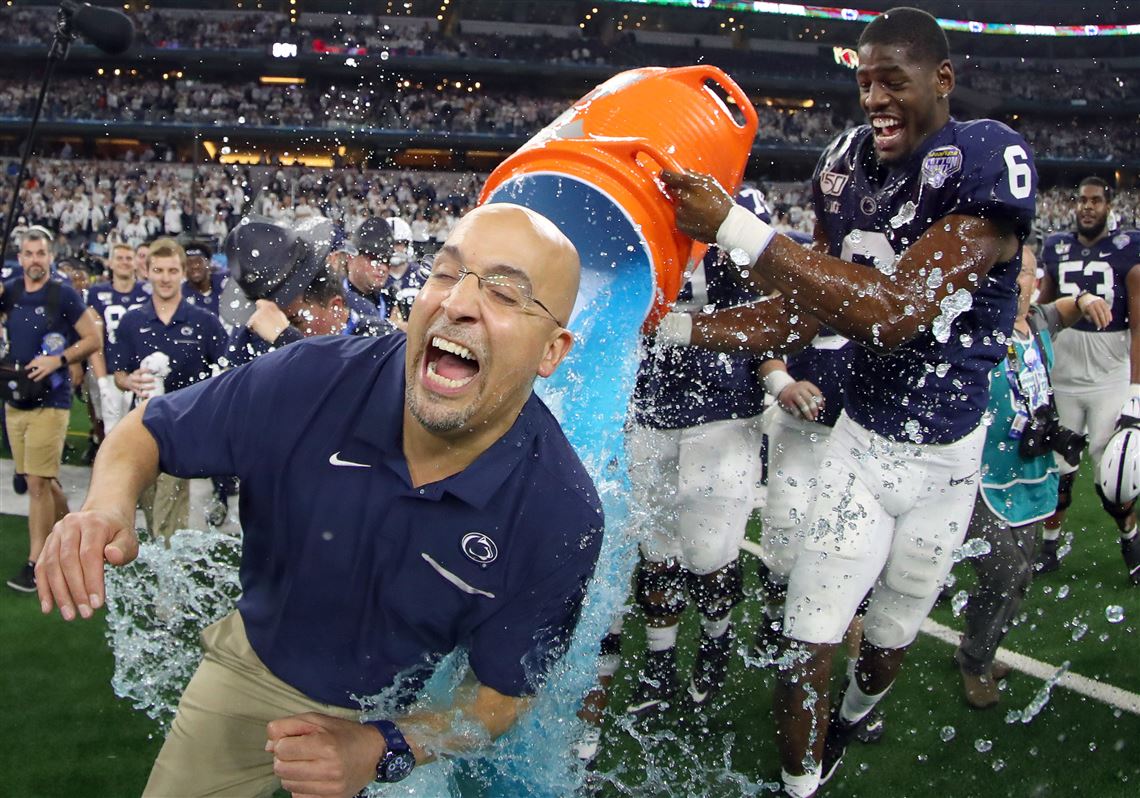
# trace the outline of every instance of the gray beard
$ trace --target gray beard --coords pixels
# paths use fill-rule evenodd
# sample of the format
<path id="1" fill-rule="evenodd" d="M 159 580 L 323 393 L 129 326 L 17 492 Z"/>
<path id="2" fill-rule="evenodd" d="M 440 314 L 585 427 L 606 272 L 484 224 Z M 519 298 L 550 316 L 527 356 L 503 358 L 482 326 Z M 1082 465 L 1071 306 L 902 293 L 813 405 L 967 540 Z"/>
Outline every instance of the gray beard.
<path id="1" fill-rule="evenodd" d="M 405 402 L 412 417 L 430 432 L 440 434 L 455 432 L 465 427 L 473 416 L 478 406 L 478 401 L 473 402 L 463 410 L 449 412 L 442 418 L 428 415 L 427 410 L 420 402 L 420 398 L 413 386 L 409 381 L 405 389 Z"/>

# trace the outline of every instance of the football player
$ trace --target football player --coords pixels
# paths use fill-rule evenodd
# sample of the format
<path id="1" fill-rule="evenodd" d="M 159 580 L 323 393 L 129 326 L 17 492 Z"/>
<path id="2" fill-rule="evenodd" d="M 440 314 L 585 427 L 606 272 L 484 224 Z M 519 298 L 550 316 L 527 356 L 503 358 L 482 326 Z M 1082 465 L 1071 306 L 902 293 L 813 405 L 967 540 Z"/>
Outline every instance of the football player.
<path id="1" fill-rule="evenodd" d="M 128 410 L 129 397 L 115 385 L 114 378 L 107 370 L 105 353 L 116 343 L 116 332 L 122 318 L 126 312 L 147 302 L 151 296 L 144 288 L 144 282 L 137 280 L 133 249 L 125 243 L 113 245 L 110 261 L 111 281 L 93 284 L 86 292 L 87 306 L 96 313 L 103 329 L 103 348 L 89 356 L 89 377 L 95 381 L 95 386 L 88 385 L 88 391 L 100 428 L 96 434 L 99 441 Z"/>
<path id="2" fill-rule="evenodd" d="M 850 741 L 891 686 L 951 567 L 953 551 L 963 540 L 977 488 L 989 370 L 1003 356 L 1016 310 L 1015 286 L 1021 247 L 1035 212 L 1036 174 L 1030 147 L 1018 133 L 990 119 L 963 123 L 950 119 L 948 98 L 956 82 L 945 35 L 932 16 L 916 9 L 887 10 L 866 26 L 859 40 L 859 97 L 869 124 L 843 132 L 822 155 L 813 179 L 817 247 L 829 255 L 803 249 L 754 217 L 734 210 L 730 197 L 707 175 L 662 173 L 674 196 L 680 230 L 728 250 L 747 283 L 782 292 L 777 300 L 706 316 L 671 315 L 664 319 L 658 337 L 724 349 L 803 349 L 824 326 L 856 342 L 840 415 L 824 453 L 807 539 L 790 572 L 784 632 L 803 649 L 784 660 L 774 702 L 785 793 L 809 797 L 833 773 Z M 828 688 L 832 655 L 863 597 L 873 587 L 856 674 L 829 720 Z"/>
<path id="3" fill-rule="evenodd" d="M 1079 432 L 1087 430 L 1090 454 L 1095 474 L 1127 397 L 1140 397 L 1140 232 L 1108 229 L 1114 190 L 1100 177 L 1088 177 L 1080 182 L 1075 203 L 1076 230 L 1050 235 L 1043 244 L 1042 257 L 1045 272 L 1041 285 L 1041 302 L 1048 302 L 1062 296 L 1078 297 L 1086 293 L 1098 296 L 1112 307 L 1112 322 L 1101 331 L 1087 319 L 1058 334 L 1056 341 L 1056 366 L 1051 373 L 1060 426 Z M 1062 473 L 1056 513 L 1046 521 L 1043 545 L 1036 566 L 1041 573 L 1057 570 L 1059 533 L 1072 497 L 1077 468 L 1058 456 L 1056 461 Z M 1114 504 L 1098 489 L 1102 504 L 1119 529 L 1123 555 L 1131 584 L 1140 586 L 1140 540 L 1137 536 L 1136 514 L 1130 505 Z"/>
<path id="4" fill-rule="evenodd" d="M 723 687 L 732 645 L 730 611 L 744 597 L 738 554 L 751 510 L 759 444 L 755 419 L 763 409 L 763 394 L 755 377 L 759 359 L 748 354 L 726 355 L 695 347 L 658 348 L 651 342 L 639 368 L 631 406 L 632 422 L 626 438 L 637 523 L 641 557 L 634 579 L 634 597 L 646 620 L 647 652 L 628 712 L 639 716 L 665 708 L 678 690 L 675 650 L 680 616 L 690 599 L 700 613 L 702 631 L 688 694 L 693 704 L 703 705 Z M 759 298 L 756 291 L 742 287 L 730 272 L 735 271 L 725 252 L 712 247 L 681 289 L 675 308 L 690 312 L 731 307 Z M 770 222 L 769 211 L 759 190 L 748 188 L 740 192 L 736 201 L 748 212 Z"/>

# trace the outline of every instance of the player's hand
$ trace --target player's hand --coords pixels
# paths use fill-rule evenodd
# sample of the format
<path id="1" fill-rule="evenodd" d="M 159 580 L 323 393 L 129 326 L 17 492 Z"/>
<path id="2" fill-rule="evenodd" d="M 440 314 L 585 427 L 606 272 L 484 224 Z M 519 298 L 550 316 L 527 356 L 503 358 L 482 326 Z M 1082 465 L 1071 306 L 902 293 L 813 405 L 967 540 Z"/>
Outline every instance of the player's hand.
<path id="1" fill-rule="evenodd" d="M 127 375 L 126 382 L 129 390 L 141 399 L 147 399 L 155 386 L 155 378 L 147 369 L 139 369 Z"/>
<path id="2" fill-rule="evenodd" d="M 375 727 L 316 713 L 304 713 L 268 722 L 266 750 L 274 754 L 274 772 L 281 781 L 282 787 L 298 798 L 309 796 L 338 796 L 349 798 L 375 780 L 377 763 L 386 750 L 383 738 Z"/>
<path id="3" fill-rule="evenodd" d="M 1096 295 L 1089 293 L 1078 297 L 1077 304 L 1084 318 L 1090 321 L 1099 329 L 1104 329 L 1112 320 L 1111 306 L 1102 298 Z"/>
<path id="4" fill-rule="evenodd" d="M 782 409 L 794 416 L 810 421 L 815 421 L 823 410 L 824 404 L 824 398 L 819 388 L 809 381 L 801 380 L 789 385 L 781 391 L 777 398 L 778 403 Z"/>
<path id="5" fill-rule="evenodd" d="M 247 327 L 267 343 L 272 344 L 290 324 L 289 320 L 281 309 L 273 301 L 259 298 L 256 302 L 256 308 L 247 323 Z"/>
<path id="6" fill-rule="evenodd" d="M 693 239 L 707 243 L 715 243 L 717 232 L 733 206 L 733 199 L 712 176 L 693 172 L 680 173 L 663 170 L 660 174 L 661 181 L 667 186 L 676 206 L 676 220 L 678 229 Z"/>
<path id="7" fill-rule="evenodd" d="M 105 603 L 104 562 L 118 567 L 132 561 L 138 555 L 138 539 L 135 533 L 132 512 L 82 511 L 68 514 L 55 525 L 35 566 L 37 588 L 42 610 L 46 615 L 57 605 L 64 620 L 73 620 L 77 614 L 88 619 Z"/>
<path id="8" fill-rule="evenodd" d="M 30 361 L 25 370 L 28 376 L 35 382 L 39 382 L 45 379 L 61 367 L 62 363 L 58 355 L 39 355 Z"/>

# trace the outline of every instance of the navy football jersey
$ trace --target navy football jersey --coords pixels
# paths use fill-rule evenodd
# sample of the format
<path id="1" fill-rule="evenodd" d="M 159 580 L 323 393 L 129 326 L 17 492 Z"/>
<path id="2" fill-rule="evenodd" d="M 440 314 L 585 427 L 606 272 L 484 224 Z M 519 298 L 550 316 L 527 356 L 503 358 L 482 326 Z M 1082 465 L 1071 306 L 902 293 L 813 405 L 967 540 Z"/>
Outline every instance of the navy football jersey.
<path id="1" fill-rule="evenodd" d="M 720 420 L 755 416 L 763 410 L 763 390 L 758 380 L 757 369 L 764 358 L 751 355 L 718 353 L 698 347 L 651 347 L 639 366 L 632 404 L 634 419 L 639 425 L 660 429 L 680 429 Z M 712 246 L 681 290 L 675 307 L 677 311 L 698 312 L 710 308 L 719 309 L 739 306 L 760 297 L 743 289 L 733 275 L 737 269 L 718 248 Z"/>
<path id="2" fill-rule="evenodd" d="M 126 312 L 148 301 L 151 295 L 144 288 L 145 283 L 137 281 L 130 291 L 122 292 L 115 290 L 111 282 L 101 282 L 89 287 L 86 294 L 86 304 L 96 312 L 104 324 L 104 344 L 113 344 L 117 341 L 115 334 L 121 320 Z"/>
<path id="3" fill-rule="evenodd" d="M 1086 291 L 1101 297 L 1111 306 L 1113 319 L 1103 332 L 1119 331 L 1129 329 L 1126 274 L 1140 262 L 1140 231 L 1118 231 L 1109 234 L 1088 246 L 1084 245 L 1074 232 L 1056 233 L 1045 239 L 1041 259 L 1044 270 L 1052 279 L 1059 296 L 1074 296 Z M 1099 332 L 1094 324 L 1082 317 L 1073 327 L 1079 331 Z"/>
<path id="4" fill-rule="evenodd" d="M 717 353 L 697 347 L 651 347 L 640 364 L 631 405 L 634 421 L 639 425 L 659 429 L 680 429 L 721 420 L 752 417 L 763 411 L 763 390 L 758 380 L 757 371 L 764 358 L 751 355 Z M 737 268 L 713 245 L 680 290 L 673 310 L 694 313 L 738 306 L 758 299 L 760 295 L 741 286 L 735 275 Z M 762 191 L 746 186 L 737 191 L 736 202 L 764 221 L 770 221 L 771 215 Z"/>
<path id="5" fill-rule="evenodd" d="M 787 371 L 796 381 L 807 380 L 814 384 L 820 391 L 824 399 L 823 410 L 815 421 L 829 427 L 834 427 L 843 408 L 844 386 L 851 373 L 853 356 L 856 346 L 846 338 L 826 328 L 821 331 L 807 348 L 786 358 Z"/>
<path id="6" fill-rule="evenodd" d="M 182 284 L 182 294 L 187 302 L 211 313 L 216 316 L 220 316 L 220 301 L 225 282 L 229 273 L 211 272 L 210 277 L 211 289 L 209 294 L 201 294 L 188 280 Z"/>
<path id="7" fill-rule="evenodd" d="M 1010 227 L 1024 240 L 1034 215 L 1037 178 L 1030 147 L 1017 132 L 993 120 L 951 121 L 927 138 L 908 159 L 899 164 L 881 165 L 874 154 L 871 126 L 861 125 L 840 135 L 822 155 L 813 177 L 813 203 L 832 255 L 874 268 L 891 278 L 900 255 L 940 219 L 954 213 L 992 219 Z M 931 326 L 907 343 L 886 354 L 858 346 L 853 353 L 843 407 L 857 423 L 890 439 L 929 443 L 952 443 L 976 428 L 988 402 L 988 371 L 1004 356 L 1016 309 L 1020 251 L 1013 260 L 995 264 L 973 292 L 957 285 Z M 942 286 L 942 274 L 936 262 L 922 278 L 931 289 Z"/>

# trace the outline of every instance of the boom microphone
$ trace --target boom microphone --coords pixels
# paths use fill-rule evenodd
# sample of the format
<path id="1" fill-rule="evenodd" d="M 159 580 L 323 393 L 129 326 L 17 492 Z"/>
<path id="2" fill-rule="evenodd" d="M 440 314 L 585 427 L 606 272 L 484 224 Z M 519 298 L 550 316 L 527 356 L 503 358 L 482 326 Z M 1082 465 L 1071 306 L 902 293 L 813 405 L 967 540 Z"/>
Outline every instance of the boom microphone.
<path id="1" fill-rule="evenodd" d="M 116 56 L 130 48 L 134 34 L 134 24 L 125 14 L 118 10 L 95 6 L 74 0 L 61 0 L 60 7 L 67 14 L 76 33 L 105 53 Z"/>

